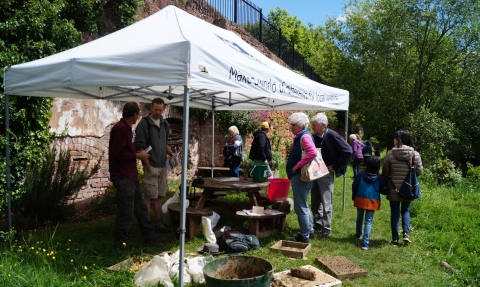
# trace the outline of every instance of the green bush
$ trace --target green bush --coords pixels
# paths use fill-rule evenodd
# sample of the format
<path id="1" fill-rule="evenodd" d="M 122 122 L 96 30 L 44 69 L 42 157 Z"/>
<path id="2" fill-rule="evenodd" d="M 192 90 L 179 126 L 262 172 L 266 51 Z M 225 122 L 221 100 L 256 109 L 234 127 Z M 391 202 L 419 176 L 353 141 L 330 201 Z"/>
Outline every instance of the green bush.
<path id="1" fill-rule="evenodd" d="M 440 159 L 435 162 L 432 166 L 431 170 L 433 178 L 441 185 L 447 184 L 448 185 L 452 185 L 459 184 L 462 180 L 462 173 L 460 169 L 455 166 L 454 162 L 446 158 L 444 159 Z"/>
<path id="2" fill-rule="evenodd" d="M 469 162 L 467 162 L 467 175 L 466 173 L 467 178 L 474 180 L 480 180 L 480 166 L 473 167 L 475 166 Z"/>
<path id="3" fill-rule="evenodd" d="M 69 209 L 71 210 L 70 200 L 75 198 L 80 188 L 85 185 L 88 179 L 100 169 L 100 159 L 91 169 L 85 168 L 81 168 L 79 164 L 72 165 L 70 157 L 70 150 L 61 150 L 57 153 L 57 149 L 53 148 L 50 151 L 46 152 L 45 157 L 39 162 L 34 162 L 27 170 L 24 185 L 24 191 L 18 203 L 18 206 L 23 216 L 31 219 L 34 217 L 39 221 L 62 219 L 68 214 Z M 88 167 L 90 162 L 85 165 Z"/>

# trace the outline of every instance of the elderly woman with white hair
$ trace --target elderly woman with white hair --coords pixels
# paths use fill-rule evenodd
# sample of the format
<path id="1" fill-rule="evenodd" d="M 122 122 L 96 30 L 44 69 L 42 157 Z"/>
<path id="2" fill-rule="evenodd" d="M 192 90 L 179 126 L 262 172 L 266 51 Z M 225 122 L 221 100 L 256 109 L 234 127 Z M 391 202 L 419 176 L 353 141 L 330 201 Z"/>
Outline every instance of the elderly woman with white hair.
<path id="1" fill-rule="evenodd" d="M 230 168 L 230 175 L 235 177 L 239 177 L 239 172 L 241 164 L 243 158 L 242 137 L 240 136 L 238 128 L 236 126 L 232 126 L 228 128 L 228 132 L 231 137 L 226 143 L 223 150 L 223 154 L 225 157 L 224 166 Z"/>
<path id="2" fill-rule="evenodd" d="M 300 179 L 301 175 L 301 168 L 312 161 L 316 157 L 317 153 L 312 135 L 308 132 L 309 118 L 305 113 L 297 112 L 299 113 L 294 113 L 288 118 L 291 130 L 294 136 L 287 163 L 286 170 L 288 178 L 290 179 L 294 198 L 294 208 L 300 227 L 300 231 L 295 238 L 295 241 L 308 243 L 310 238 L 314 233 L 312 216 L 309 209 L 307 199 L 313 184 L 312 182 L 304 182 Z M 306 154 L 302 157 L 302 151 Z"/>

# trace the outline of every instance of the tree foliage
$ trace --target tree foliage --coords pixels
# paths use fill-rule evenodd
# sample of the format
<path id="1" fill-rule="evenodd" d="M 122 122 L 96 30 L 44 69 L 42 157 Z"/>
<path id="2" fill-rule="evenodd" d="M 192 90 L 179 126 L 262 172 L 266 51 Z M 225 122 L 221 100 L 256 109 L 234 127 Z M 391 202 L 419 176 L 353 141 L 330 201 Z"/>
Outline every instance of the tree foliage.
<path id="1" fill-rule="evenodd" d="M 458 128 L 460 123 L 454 117 L 462 114 L 462 109 L 465 105 L 461 98 L 470 96 L 478 98 L 478 89 L 479 85 L 478 68 L 480 4 L 476 1 L 468 0 L 457 1 L 441 0 L 408 0 L 404 1 L 386 0 L 351 1 L 346 10 L 346 21 L 329 20 L 326 25 L 326 36 L 341 52 L 342 59 L 336 64 L 338 78 L 344 87 L 350 91 L 351 101 L 351 112 L 363 126 L 368 134 L 387 139 L 395 130 L 411 126 L 413 118 L 409 115 L 422 111 L 434 114 L 438 120 L 450 120 Z M 463 155 L 472 153 L 472 149 L 464 146 Z M 429 126 L 425 132 L 438 132 Z M 432 135 L 423 135 L 431 139 L 436 138 Z M 464 128 L 457 136 L 467 132 Z M 480 124 L 475 116 L 476 126 Z M 461 83 L 469 83 L 467 88 Z M 453 141 L 455 135 L 449 134 Z"/>
<path id="2" fill-rule="evenodd" d="M 112 1 L 92 0 L 3 0 L 0 4 L 0 129 L 5 132 L 5 101 L 3 81 L 4 68 L 14 65 L 41 58 L 69 49 L 81 43 L 81 32 L 101 33 L 107 17 L 113 21 L 115 28 L 122 28 L 131 23 L 141 1 L 137 0 L 116 0 Z M 14 199 L 20 197 L 20 184 L 24 177 L 26 168 L 29 163 L 38 163 L 44 155 L 46 145 L 51 142 L 53 136 L 50 132 L 49 122 L 51 115 L 52 98 L 38 98 L 9 96 L 9 103 L 10 122 L 11 180 L 12 192 Z M 4 172 L 0 177 L 0 209 L 7 204 L 6 178 Z M 0 166 L 2 170 L 6 170 L 5 155 L 5 149 L 1 149 L 0 158 Z M 5 146 L 7 141 L 3 132 L 0 138 L 0 142 Z"/>

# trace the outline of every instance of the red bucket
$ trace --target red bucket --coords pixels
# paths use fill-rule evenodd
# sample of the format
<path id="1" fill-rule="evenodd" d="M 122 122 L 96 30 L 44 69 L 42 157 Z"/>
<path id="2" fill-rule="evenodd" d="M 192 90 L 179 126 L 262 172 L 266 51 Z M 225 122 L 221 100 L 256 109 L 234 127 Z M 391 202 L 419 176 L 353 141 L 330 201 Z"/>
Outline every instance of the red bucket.
<path id="1" fill-rule="evenodd" d="M 286 198 L 288 198 L 288 196 L 290 185 L 290 180 L 286 178 L 269 178 L 268 180 L 270 183 L 268 190 L 268 196 L 270 200 Z"/>

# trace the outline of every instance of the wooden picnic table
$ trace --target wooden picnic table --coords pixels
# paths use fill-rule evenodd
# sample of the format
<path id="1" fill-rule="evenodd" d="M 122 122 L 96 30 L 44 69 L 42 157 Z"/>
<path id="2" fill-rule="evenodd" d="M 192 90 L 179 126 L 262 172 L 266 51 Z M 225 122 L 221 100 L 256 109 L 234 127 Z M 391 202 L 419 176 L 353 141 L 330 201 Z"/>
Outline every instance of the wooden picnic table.
<path id="1" fill-rule="evenodd" d="M 217 182 L 223 178 L 221 177 L 214 178 L 208 177 L 204 179 L 204 184 L 192 183 L 192 186 L 198 188 L 204 188 L 203 192 L 200 197 L 195 208 L 198 209 L 204 209 L 208 201 L 212 202 L 213 201 L 219 203 L 213 200 L 214 193 L 218 191 L 231 191 L 242 192 L 246 193 L 249 198 L 249 207 L 251 210 L 252 206 L 264 205 L 268 205 L 270 203 L 262 197 L 259 192 L 261 190 L 267 190 L 270 183 L 268 182 L 254 182 L 249 179 L 241 178 L 237 181 Z"/>

